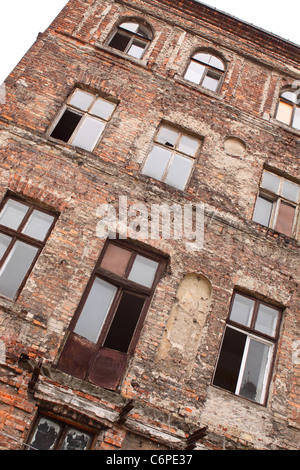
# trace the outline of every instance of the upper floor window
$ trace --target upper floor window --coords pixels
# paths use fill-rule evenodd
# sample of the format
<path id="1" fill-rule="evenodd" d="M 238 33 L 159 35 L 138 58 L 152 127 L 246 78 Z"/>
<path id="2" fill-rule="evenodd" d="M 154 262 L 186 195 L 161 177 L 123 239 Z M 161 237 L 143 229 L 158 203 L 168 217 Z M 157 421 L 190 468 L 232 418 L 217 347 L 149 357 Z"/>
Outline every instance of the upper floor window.
<path id="1" fill-rule="evenodd" d="M 146 175 L 154 178 L 178 189 L 183 190 L 185 187 L 190 175 L 197 155 L 200 147 L 200 139 L 196 138 L 177 129 L 165 125 L 161 125 L 155 138 L 153 146 L 147 158 L 143 168 L 142 173 Z"/>
<path id="2" fill-rule="evenodd" d="M 284 123 L 297 129 L 300 129 L 300 107 L 299 92 L 286 91 L 281 94 L 278 105 L 276 115 L 276 119 Z"/>
<path id="3" fill-rule="evenodd" d="M 219 91 L 225 70 L 224 62 L 215 56 L 208 53 L 201 52 L 195 54 L 191 59 L 190 63 L 185 73 L 184 78 L 192 82 L 200 85 L 205 88 L 215 92 Z"/>
<path id="4" fill-rule="evenodd" d="M 213 380 L 213 384 L 239 395 L 262 404 L 265 403 L 268 385 L 270 377 L 272 364 L 275 352 L 275 346 L 278 338 L 281 313 L 279 309 L 252 297 L 235 292 L 232 300 L 230 313 L 225 330 L 218 361 Z"/>
<path id="5" fill-rule="evenodd" d="M 77 377 L 108 389 L 116 389 L 125 370 L 129 357 L 133 354 L 145 316 L 155 289 L 164 269 L 165 260 L 135 247 L 128 243 L 114 241 L 110 241 L 104 248 L 73 319 L 70 325 L 70 332 L 59 360 L 58 367 L 62 370 Z"/>
<path id="6" fill-rule="evenodd" d="M 43 248 L 54 224 L 56 219 L 54 215 L 25 202 L 9 197 L 4 201 L 0 215 L 0 295 L 13 299 L 17 297 L 21 290 L 29 273 Z"/>
<path id="7" fill-rule="evenodd" d="M 109 39 L 108 45 L 133 57 L 138 59 L 142 58 L 152 38 L 152 34 L 149 28 L 142 24 L 135 22 L 124 22 L 120 24 L 110 40 Z"/>
<path id="8" fill-rule="evenodd" d="M 293 236 L 296 228 L 299 203 L 299 185 L 280 176 L 269 171 L 264 170 L 260 190 L 257 199 L 253 216 L 254 221 L 289 236 Z"/>
<path id="9" fill-rule="evenodd" d="M 54 138 L 89 151 L 93 150 L 97 143 L 107 123 L 110 119 L 116 107 L 115 103 L 79 89 L 75 89 L 60 113 L 59 117 L 50 135 Z"/>

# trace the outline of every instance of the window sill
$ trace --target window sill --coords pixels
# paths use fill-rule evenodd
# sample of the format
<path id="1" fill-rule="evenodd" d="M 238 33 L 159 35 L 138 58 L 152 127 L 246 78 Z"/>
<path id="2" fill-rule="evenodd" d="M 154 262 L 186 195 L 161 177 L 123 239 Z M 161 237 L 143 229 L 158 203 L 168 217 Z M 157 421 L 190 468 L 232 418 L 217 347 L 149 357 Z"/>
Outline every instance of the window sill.
<path id="1" fill-rule="evenodd" d="M 286 235 L 271 228 L 258 223 L 259 222 L 251 221 L 253 225 L 253 226 L 256 231 L 266 235 L 274 239 L 279 239 L 284 240 L 286 244 L 290 244 L 299 245 L 299 241 L 294 237 Z"/>
<path id="2" fill-rule="evenodd" d="M 214 92 L 195 83 L 191 82 L 176 74 L 174 78 L 176 81 L 190 89 L 192 89 L 208 96 L 209 97 L 219 100 L 223 100 L 225 96 L 218 92 Z"/>
<path id="3" fill-rule="evenodd" d="M 297 129 L 278 120 L 274 118 L 270 118 L 269 121 L 272 124 L 280 128 L 293 134 L 298 137 L 300 137 L 300 130 Z"/>
<path id="4" fill-rule="evenodd" d="M 144 67 L 146 67 L 148 63 L 148 59 L 138 59 L 123 52 L 109 46 L 99 43 L 94 44 L 96 48 L 109 53 L 123 59 L 125 59 L 136 65 Z"/>

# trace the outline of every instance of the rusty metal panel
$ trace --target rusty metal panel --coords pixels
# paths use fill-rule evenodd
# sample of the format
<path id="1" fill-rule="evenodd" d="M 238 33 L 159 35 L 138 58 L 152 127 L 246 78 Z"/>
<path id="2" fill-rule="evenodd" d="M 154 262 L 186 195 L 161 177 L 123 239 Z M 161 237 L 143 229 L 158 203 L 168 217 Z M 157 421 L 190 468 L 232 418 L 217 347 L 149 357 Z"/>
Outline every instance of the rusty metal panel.
<path id="1" fill-rule="evenodd" d="M 86 339 L 74 333 L 71 333 L 66 343 L 62 353 L 59 360 L 57 367 L 64 372 L 65 372 L 78 378 L 85 379 L 87 372 L 88 367 L 91 361 L 91 359 L 95 351 L 95 345 Z"/>
<path id="2" fill-rule="evenodd" d="M 292 236 L 293 229 L 293 225 L 295 214 L 295 207 L 292 206 L 281 201 L 280 205 L 277 219 L 276 230 L 289 236 Z"/>
<path id="3" fill-rule="evenodd" d="M 100 348 L 96 355 L 89 373 L 89 381 L 96 385 L 112 390 L 116 389 L 121 379 L 127 364 L 127 354 L 117 351 L 105 348 Z"/>

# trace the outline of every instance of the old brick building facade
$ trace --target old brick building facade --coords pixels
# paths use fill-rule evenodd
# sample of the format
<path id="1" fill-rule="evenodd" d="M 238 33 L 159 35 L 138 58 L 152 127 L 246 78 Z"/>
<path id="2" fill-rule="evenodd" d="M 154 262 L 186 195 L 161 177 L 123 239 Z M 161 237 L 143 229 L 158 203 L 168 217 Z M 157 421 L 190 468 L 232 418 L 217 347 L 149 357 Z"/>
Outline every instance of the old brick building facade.
<path id="1" fill-rule="evenodd" d="M 300 347 L 299 328 L 299 221 L 300 47 L 193 0 L 71 0 L 6 79 L 6 100 L 0 105 L 1 181 L 0 362 L 0 449 L 45 448 L 92 448 L 97 450 L 168 449 L 300 449 L 299 392 Z M 154 221 L 153 207 L 170 212 L 176 222 L 175 206 L 185 216 L 191 207 L 201 236 L 188 239 L 186 231 L 179 236 L 150 236 L 149 223 Z M 103 236 L 104 208 L 116 222 L 116 238 Z"/>

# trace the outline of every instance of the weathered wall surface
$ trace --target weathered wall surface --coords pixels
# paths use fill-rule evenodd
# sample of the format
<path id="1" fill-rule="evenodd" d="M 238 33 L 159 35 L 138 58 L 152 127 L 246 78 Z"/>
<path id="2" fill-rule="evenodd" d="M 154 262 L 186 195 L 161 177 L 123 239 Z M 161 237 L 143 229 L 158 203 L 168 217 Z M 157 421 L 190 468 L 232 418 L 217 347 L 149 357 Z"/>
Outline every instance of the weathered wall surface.
<path id="1" fill-rule="evenodd" d="M 265 228 L 251 221 L 263 169 L 265 165 L 299 181 L 299 132 L 275 120 L 274 115 L 280 89 L 300 77 L 299 62 L 292 47 L 273 40 L 272 46 L 257 48 L 255 32 L 247 37 L 233 32 L 230 19 L 218 27 L 188 10 L 179 17 L 172 2 L 144 1 L 114 2 L 109 0 L 89 1 L 71 0 L 65 10 L 35 44 L 6 81 L 7 101 L 1 107 L 0 142 L 1 200 L 8 191 L 59 214 L 57 222 L 17 301 L 0 298 L 0 337 L 5 346 L 6 356 L 0 376 L 0 448 L 21 448 L 39 406 L 98 430 L 100 435 L 94 448 L 115 449 L 182 447 L 184 438 L 197 428 L 208 426 L 207 435 L 197 448 L 221 449 L 240 448 L 275 449 L 299 449 L 299 231 L 295 240 Z M 157 288 L 134 355 L 131 359 L 119 394 L 98 389 L 55 370 L 66 332 L 104 244 L 96 235 L 97 207 L 102 203 L 118 205 L 118 196 L 127 196 L 128 203 L 159 204 L 203 204 L 205 209 L 204 246 L 199 252 L 188 251 L 183 240 L 145 240 L 146 245 L 169 256 L 168 268 Z M 235 287 L 284 309 L 284 313 L 267 405 L 262 406 L 213 387 L 211 383 L 233 291 Z M 87 152 L 49 138 L 49 129 L 65 101 L 76 85 L 115 99 L 119 105 L 94 152 Z M 141 167 L 149 152 L 156 130 L 163 119 L 201 137 L 202 145 L 189 185 L 183 192 L 141 175 Z M 154 39 L 141 62 L 111 50 L 105 43 L 112 29 L 122 16 L 146 19 L 153 29 Z M 200 47 L 217 51 L 226 62 L 227 70 L 220 94 L 201 89 L 182 78 L 191 54 Z M 136 405 L 125 425 L 116 423 L 119 412 L 129 399 L 135 399 Z M 41 358 L 44 363 L 34 392 L 27 392 L 34 367 Z"/>

